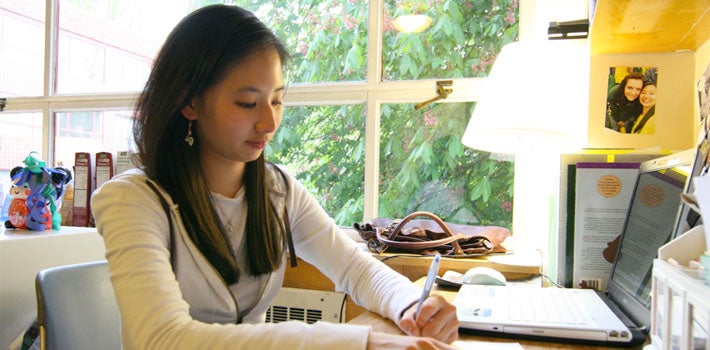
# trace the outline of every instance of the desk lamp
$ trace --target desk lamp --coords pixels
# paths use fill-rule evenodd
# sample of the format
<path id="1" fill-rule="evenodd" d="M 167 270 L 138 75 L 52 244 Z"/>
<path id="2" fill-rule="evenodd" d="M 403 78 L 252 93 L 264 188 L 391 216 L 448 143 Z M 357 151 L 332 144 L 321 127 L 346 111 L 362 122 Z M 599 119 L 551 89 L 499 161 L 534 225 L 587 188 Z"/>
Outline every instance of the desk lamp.
<path id="1" fill-rule="evenodd" d="M 469 147 L 494 153 L 513 155 L 515 160 L 513 222 L 513 251 L 535 250 L 539 252 L 549 252 L 547 259 L 543 256 L 543 270 L 554 276 L 557 252 L 556 246 L 557 228 L 557 202 L 559 187 L 560 157 L 562 153 L 578 150 L 585 146 L 587 135 L 589 84 L 589 51 L 587 40 L 556 40 L 548 41 L 537 40 L 511 43 L 503 47 L 492 68 L 485 87 L 485 92 L 481 94 L 461 142 Z"/>

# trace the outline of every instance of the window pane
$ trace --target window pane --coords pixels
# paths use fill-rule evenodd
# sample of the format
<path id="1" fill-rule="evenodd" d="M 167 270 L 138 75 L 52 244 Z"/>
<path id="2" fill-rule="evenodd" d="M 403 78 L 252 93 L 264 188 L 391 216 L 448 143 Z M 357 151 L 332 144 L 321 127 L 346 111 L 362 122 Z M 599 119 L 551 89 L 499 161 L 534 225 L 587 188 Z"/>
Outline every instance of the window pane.
<path id="1" fill-rule="evenodd" d="M 385 0 L 385 9 L 383 41 L 383 81 L 446 78 L 483 77 L 487 75 L 495 58 L 503 45 L 515 41 L 518 35 L 518 0 L 476 0 L 470 1 L 448 0 Z M 427 15 L 432 21 L 428 28 L 418 33 L 405 33 L 398 30 L 394 24 L 404 15 Z"/>
<path id="2" fill-rule="evenodd" d="M 63 94 L 137 91 L 142 89 L 148 76 L 153 59 L 157 51 L 171 29 L 187 12 L 186 7 L 177 5 L 172 0 L 128 1 L 116 0 L 96 1 L 62 0 L 59 7 L 58 62 L 57 92 Z"/>
<path id="3" fill-rule="evenodd" d="M 266 150 L 267 159 L 277 164 L 284 164 L 311 192 L 337 224 L 347 226 L 362 220 L 364 201 L 364 174 L 365 152 L 364 134 L 365 126 L 365 109 L 363 105 L 341 105 L 343 106 L 288 107 L 279 130 Z"/>
<path id="4" fill-rule="evenodd" d="M 513 162 L 495 159 L 491 154 L 466 147 L 460 141 L 473 109 L 473 103 L 439 103 L 428 109 L 416 111 L 411 104 L 383 104 L 381 119 L 380 192 L 378 213 L 380 217 L 402 218 L 412 212 L 422 210 L 431 212 L 448 221 L 465 224 L 512 226 Z"/>
<path id="5" fill-rule="evenodd" d="M 132 134 L 132 118 L 131 111 L 125 110 L 115 110 L 113 111 L 82 111 L 57 113 L 55 127 L 56 136 L 55 143 L 55 165 L 60 166 L 74 166 L 75 152 L 88 152 L 94 155 L 98 152 L 111 152 L 115 155 L 117 151 L 134 150 Z"/>
<path id="6" fill-rule="evenodd" d="M 17 96 L 43 96 L 44 58 L 44 50 L 45 0 L 26 0 L 24 1 L 0 1 L 0 96 L 4 97 Z"/>
<path id="7" fill-rule="evenodd" d="M 42 115 L 40 112 L 32 113 L 16 113 L 4 112 L 0 114 L 0 142 L 0 184 L 2 184 L 2 194 L 6 194 L 9 190 L 11 181 L 10 172 L 13 168 L 19 166 L 24 167 L 23 161 L 33 150 L 42 153 L 42 138 L 43 134 L 42 123 Z M 0 199 L 5 197 L 0 195 Z"/>
<path id="8" fill-rule="evenodd" d="M 358 1 L 326 0 L 321 1 L 297 0 L 282 0 L 278 1 L 235 1 L 236 4 L 252 11 L 283 40 L 293 57 L 288 76 L 289 84 L 349 81 L 364 81 L 366 77 L 366 63 L 368 24 L 368 1 Z"/>
<path id="9" fill-rule="evenodd" d="M 289 83 L 309 83 L 364 80 L 366 73 L 367 27 L 368 3 L 363 1 L 348 1 L 328 0 L 316 3 L 309 1 L 217 1 L 211 0 L 196 2 L 192 1 L 181 6 L 169 0 L 139 2 L 133 1 L 110 0 L 101 2 L 91 2 L 76 0 L 63 0 L 61 4 L 59 22 L 60 27 L 58 49 L 59 57 L 57 91 L 63 94 L 71 93 L 133 91 L 141 90 L 149 73 L 152 60 L 169 32 L 182 17 L 198 7 L 218 3 L 236 4 L 252 11 L 280 36 L 294 56 L 289 72 Z"/>

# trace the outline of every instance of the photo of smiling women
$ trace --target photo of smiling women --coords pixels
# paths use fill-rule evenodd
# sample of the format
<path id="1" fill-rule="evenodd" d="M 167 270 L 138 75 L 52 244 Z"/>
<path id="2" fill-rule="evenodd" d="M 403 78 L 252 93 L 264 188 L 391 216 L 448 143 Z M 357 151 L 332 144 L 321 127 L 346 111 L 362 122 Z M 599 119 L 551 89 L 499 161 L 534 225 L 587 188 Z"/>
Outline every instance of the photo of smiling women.
<path id="1" fill-rule="evenodd" d="M 605 124 L 605 128 L 624 134 L 633 133 L 639 133 L 641 129 L 637 132 L 635 126 L 643 117 L 643 113 L 648 112 L 648 108 L 652 108 L 651 115 L 655 110 L 655 89 L 653 92 L 653 106 L 645 108 L 640 99 L 643 88 L 649 83 L 653 83 L 653 87 L 656 87 L 657 73 L 657 67 L 638 67 L 618 66 L 616 67 L 609 67 L 606 108 Z M 644 133 L 649 133 L 648 128 Z"/>

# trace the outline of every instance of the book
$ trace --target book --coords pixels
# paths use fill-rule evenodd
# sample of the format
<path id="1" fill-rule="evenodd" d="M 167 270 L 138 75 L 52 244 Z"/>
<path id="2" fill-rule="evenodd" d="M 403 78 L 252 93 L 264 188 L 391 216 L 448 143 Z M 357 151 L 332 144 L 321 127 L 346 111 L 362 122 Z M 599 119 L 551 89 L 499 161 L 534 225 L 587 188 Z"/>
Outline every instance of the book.
<path id="1" fill-rule="evenodd" d="M 75 152 L 74 179 L 74 194 L 73 201 L 72 226 L 88 227 L 90 222 L 90 197 L 93 189 L 92 184 L 92 169 L 93 165 L 91 153 L 85 152 Z"/>
<path id="2" fill-rule="evenodd" d="M 600 291 L 605 291 L 608 279 L 615 257 L 618 244 L 638 174 L 640 163 L 581 162 L 576 164 L 575 189 L 575 206 L 574 235 L 572 281 L 572 288 L 588 288 Z"/>
<path id="3" fill-rule="evenodd" d="M 114 174 L 114 170 L 113 157 L 111 153 L 107 152 L 97 152 L 95 159 L 95 188 L 99 188 L 104 183 L 112 178 Z"/>
<path id="4" fill-rule="evenodd" d="M 665 155 L 671 151 L 650 150 L 646 151 L 626 149 L 589 149 L 579 153 L 569 154 L 562 154 L 560 160 L 560 169 L 558 207 L 558 220 L 557 259 L 555 263 L 556 269 L 557 283 L 571 289 L 573 282 L 574 242 L 575 233 L 574 227 L 575 219 L 576 171 L 577 162 L 599 162 L 604 163 L 627 162 L 638 163 Z"/>
<path id="5" fill-rule="evenodd" d="M 133 154 L 129 151 L 118 151 L 116 155 L 115 164 L 115 174 L 120 174 L 129 169 L 134 168 L 132 161 Z"/>

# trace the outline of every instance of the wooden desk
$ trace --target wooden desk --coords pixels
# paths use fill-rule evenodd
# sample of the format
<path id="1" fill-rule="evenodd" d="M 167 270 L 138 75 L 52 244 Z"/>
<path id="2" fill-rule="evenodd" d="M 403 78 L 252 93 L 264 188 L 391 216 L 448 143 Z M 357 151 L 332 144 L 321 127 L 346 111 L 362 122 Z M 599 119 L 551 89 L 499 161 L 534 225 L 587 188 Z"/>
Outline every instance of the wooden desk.
<path id="1" fill-rule="evenodd" d="M 477 258 L 454 258 L 442 257 L 439 275 L 443 275 L 445 271 L 451 270 L 462 273 L 476 266 L 484 266 L 491 267 L 501 272 L 508 280 L 528 277 L 541 274 L 541 257 L 536 253 L 525 254 L 521 253 L 507 254 L 484 256 Z M 298 266 L 294 268 L 287 266 L 283 286 L 287 287 L 328 291 L 334 291 L 334 284 L 316 268 L 302 260 L 298 258 Z M 384 253 L 372 255 L 412 281 L 416 281 L 426 275 L 432 260 L 432 256 L 426 256 L 411 254 Z M 346 301 L 345 320 L 349 321 L 367 310 L 355 304 L 348 295 Z M 367 250 L 363 242 L 362 249 Z"/>
<path id="2" fill-rule="evenodd" d="M 621 349 L 618 347 L 610 347 L 590 345 L 567 344 L 563 343 L 527 340 L 521 340 L 509 338 L 486 336 L 481 336 L 469 334 L 460 334 L 459 340 L 482 341 L 490 342 L 519 343 L 525 349 L 533 350 L 560 349 L 579 349 L 588 350 L 611 349 Z M 370 311 L 366 311 L 348 322 L 349 323 L 363 325 L 371 325 L 374 331 L 396 334 L 404 334 L 392 321 Z M 431 293 L 442 294 L 448 301 L 453 301 L 456 295 L 456 289 L 441 288 L 436 286 Z M 627 349 L 642 349 L 643 345 L 633 348 L 624 348 Z M 419 279 L 417 283 L 423 284 L 423 279 Z"/>

